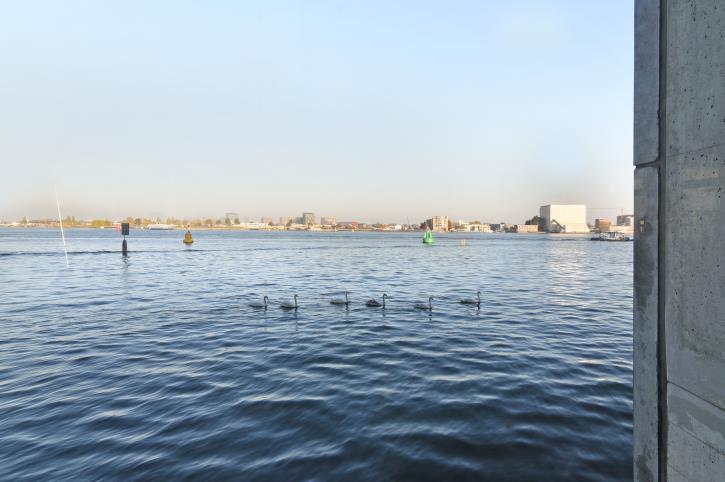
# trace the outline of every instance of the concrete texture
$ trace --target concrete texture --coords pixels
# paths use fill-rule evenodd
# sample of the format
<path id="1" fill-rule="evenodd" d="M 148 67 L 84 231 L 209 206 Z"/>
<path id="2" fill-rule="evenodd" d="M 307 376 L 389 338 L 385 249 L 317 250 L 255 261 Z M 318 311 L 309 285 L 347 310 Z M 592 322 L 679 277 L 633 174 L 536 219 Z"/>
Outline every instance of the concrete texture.
<path id="1" fill-rule="evenodd" d="M 639 481 L 662 480 L 725 481 L 725 202 L 725 0 L 635 0 L 635 166 L 635 230 L 634 393 L 634 478 Z"/>
<path id="2" fill-rule="evenodd" d="M 666 201 L 667 250 L 668 260 L 666 268 L 667 289 L 665 307 L 668 380 L 725 410 L 725 248 L 725 144 L 675 156 L 668 156 L 666 191 L 671 194 Z M 720 102 L 725 103 L 725 92 Z"/>
<path id="3" fill-rule="evenodd" d="M 634 297 L 634 374 L 633 409 L 638 431 L 637 435 L 634 439 L 634 461 L 637 480 L 644 481 L 655 481 L 658 476 L 658 394 L 657 372 L 658 274 L 658 198 L 659 186 L 658 171 L 656 167 L 643 167 L 635 170 L 634 187 L 638 194 L 635 198 L 635 227 L 634 258 L 637 269 L 634 275 L 635 292 Z"/>
<path id="4" fill-rule="evenodd" d="M 635 48 L 634 57 L 637 74 L 634 79 L 634 97 L 635 101 L 634 120 L 634 164 L 640 164 L 654 162 L 658 159 L 659 139 L 658 114 L 659 108 L 659 46 L 660 0 L 636 0 L 635 5 Z"/>

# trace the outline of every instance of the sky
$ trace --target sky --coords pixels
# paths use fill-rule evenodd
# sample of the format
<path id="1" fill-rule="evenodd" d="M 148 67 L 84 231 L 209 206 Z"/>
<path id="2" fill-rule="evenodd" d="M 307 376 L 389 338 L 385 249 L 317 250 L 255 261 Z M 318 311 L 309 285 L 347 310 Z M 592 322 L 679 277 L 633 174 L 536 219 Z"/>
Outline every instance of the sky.
<path id="1" fill-rule="evenodd" d="M 519 223 L 536 214 L 543 203 L 586 203 L 589 219 L 632 211 L 633 197 L 632 137 L 633 0 L 369 1 L 74 1 L 3 2 L 0 28 L 0 219 L 55 216 L 55 189 L 64 212 L 81 218 L 138 216 L 217 217 L 236 211 L 243 218 L 298 216 L 304 211 L 367 222 L 416 222 L 436 214 L 458 219 Z"/>

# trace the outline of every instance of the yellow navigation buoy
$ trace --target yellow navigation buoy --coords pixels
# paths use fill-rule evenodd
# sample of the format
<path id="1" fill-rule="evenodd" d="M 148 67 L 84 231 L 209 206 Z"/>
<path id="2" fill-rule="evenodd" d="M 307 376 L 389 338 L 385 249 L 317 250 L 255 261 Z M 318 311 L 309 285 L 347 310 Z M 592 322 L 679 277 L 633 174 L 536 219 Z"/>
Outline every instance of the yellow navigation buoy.
<path id="1" fill-rule="evenodd" d="M 191 231 L 187 229 L 183 241 L 184 244 L 191 245 L 193 242 L 192 236 L 190 232 Z"/>

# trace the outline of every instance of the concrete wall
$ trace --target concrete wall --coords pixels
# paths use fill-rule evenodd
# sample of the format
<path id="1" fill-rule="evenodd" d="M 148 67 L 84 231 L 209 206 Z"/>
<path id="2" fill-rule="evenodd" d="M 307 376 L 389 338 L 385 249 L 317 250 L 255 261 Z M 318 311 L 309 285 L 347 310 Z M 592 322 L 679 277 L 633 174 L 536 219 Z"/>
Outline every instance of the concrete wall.
<path id="1" fill-rule="evenodd" d="M 634 423 L 634 478 L 639 481 L 670 480 L 725 481 L 725 202 L 725 0 L 635 0 L 635 122 L 634 126 L 635 200 Z"/>

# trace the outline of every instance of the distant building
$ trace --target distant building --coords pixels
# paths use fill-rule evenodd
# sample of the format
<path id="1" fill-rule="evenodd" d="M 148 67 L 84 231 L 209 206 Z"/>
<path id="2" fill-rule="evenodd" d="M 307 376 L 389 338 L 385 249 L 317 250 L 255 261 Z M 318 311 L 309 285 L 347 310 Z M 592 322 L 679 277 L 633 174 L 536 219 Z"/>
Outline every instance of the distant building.
<path id="1" fill-rule="evenodd" d="M 310 225 L 314 225 L 315 223 L 315 217 L 314 213 L 307 212 L 302 214 L 302 224 Z"/>
<path id="2" fill-rule="evenodd" d="M 497 232 L 506 232 L 508 227 L 509 226 L 505 223 L 494 223 L 489 225 L 492 231 Z"/>
<path id="3" fill-rule="evenodd" d="M 359 223 L 356 221 L 341 221 L 337 224 L 340 226 L 344 229 L 354 229 L 352 230 L 358 229 Z"/>
<path id="4" fill-rule="evenodd" d="M 448 216 L 434 216 L 426 221 L 427 225 L 432 231 L 439 232 L 444 232 L 448 231 Z"/>
<path id="5" fill-rule="evenodd" d="M 279 225 L 281 225 L 285 226 L 288 224 L 289 224 L 291 218 L 289 217 L 280 217 L 279 220 Z"/>
<path id="6" fill-rule="evenodd" d="M 606 219 L 600 218 L 595 220 L 595 229 L 601 233 L 607 232 L 610 231 L 611 221 L 610 221 Z"/>
<path id="7" fill-rule="evenodd" d="M 229 212 L 225 213 L 225 223 L 230 224 L 239 224 L 240 222 L 239 214 L 235 212 Z"/>
<path id="8" fill-rule="evenodd" d="M 518 224 L 514 226 L 513 225 L 512 231 L 519 233 L 534 233 L 538 232 L 538 227 L 537 225 L 525 224 Z"/>
<path id="9" fill-rule="evenodd" d="M 337 225 L 336 217 L 332 216 L 323 216 L 322 218 L 321 216 L 320 224 L 324 225 L 335 226 Z"/>
<path id="10" fill-rule="evenodd" d="M 490 224 L 480 223 L 470 223 L 458 221 L 456 230 L 462 232 L 491 232 L 492 230 Z"/>
<path id="11" fill-rule="evenodd" d="M 617 226 L 628 226 L 633 227 L 634 225 L 634 215 L 630 214 L 626 215 L 618 215 L 616 220 Z"/>
<path id="12" fill-rule="evenodd" d="M 265 223 L 247 222 L 242 222 L 244 223 L 239 223 L 237 226 L 242 229 L 251 230 L 259 230 L 268 229 L 269 225 Z"/>
<path id="13" fill-rule="evenodd" d="M 270 217 L 261 217 L 260 222 L 263 224 L 269 225 L 272 224 L 272 218 Z"/>
<path id="14" fill-rule="evenodd" d="M 608 230 L 608 232 L 613 233 L 617 233 L 628 234 L 632 235 L 634 230 L 634 226 L 628 226 L 622 225 L 620 226 L 610 226 Z"/>
<path id="15" fill-rule="evenodd" d="M 586 221 L 586 205 L 552 205 L 540 206 L 540 218 L 545 231 L 552 233 L 589 233 L 589 227 Z"/>

